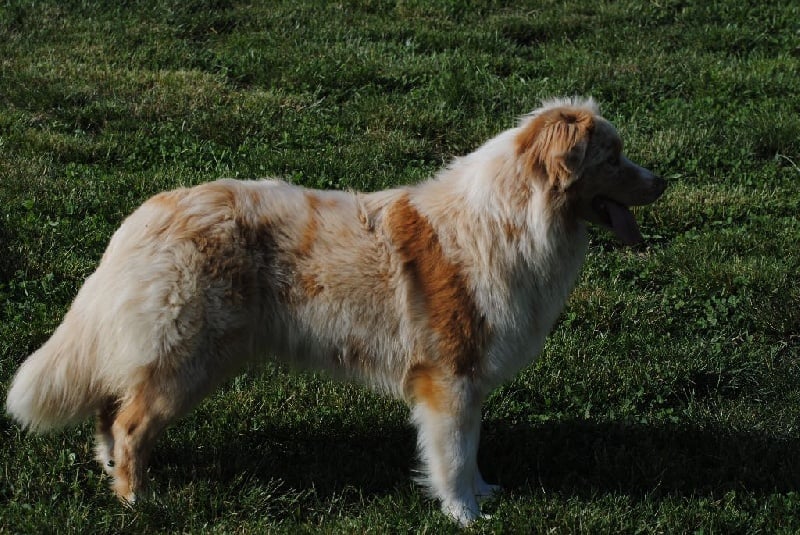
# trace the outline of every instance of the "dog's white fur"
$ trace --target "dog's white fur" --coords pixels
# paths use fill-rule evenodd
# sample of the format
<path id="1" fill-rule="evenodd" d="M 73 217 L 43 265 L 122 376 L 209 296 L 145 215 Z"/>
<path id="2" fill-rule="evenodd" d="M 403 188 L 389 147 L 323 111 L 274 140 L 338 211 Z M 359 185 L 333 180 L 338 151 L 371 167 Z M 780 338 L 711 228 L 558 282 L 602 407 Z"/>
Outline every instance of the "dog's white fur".
<path id="1" fill-rule="evenodd" d="M 483 480 L 476 464 L 482 403 L 490 391 L 531 362 L 539 353 L 579 273 L 588 244 L 584 220 L 603 223 L 617 231 L 631 221 L 624 206 L 653 202 L 664 189 L 661 180 L 620 156 L 620 140 L 591 100 L 553 100 L 430 180 L 414 186 L 367 194 L 309 190 L 279 181 L 221 181 L 160 194 L 146 202 L 116 231 L 95 273 L 88 278 L 63 321 L 47 343 L 22 364 L 8 393 L 7 411 L 31 430 L 46 430 L 98 414 L 97 458 L 114 478 L 113 489 L 124 500 L 132 501 L 143 484 L 147 456 L 160 432 L 231 374 L 240 371 L 247 360 L 270 355 L 297 366 L 324 369 L 336 375 L 357 379 L 409 402 L 424 470 L 423 481 L 451 517 L 465 525 L 481 515 L 477 499 L 495 490 Z M 615 211 L 603 209 L 604 200 L 623 212 Z"/>

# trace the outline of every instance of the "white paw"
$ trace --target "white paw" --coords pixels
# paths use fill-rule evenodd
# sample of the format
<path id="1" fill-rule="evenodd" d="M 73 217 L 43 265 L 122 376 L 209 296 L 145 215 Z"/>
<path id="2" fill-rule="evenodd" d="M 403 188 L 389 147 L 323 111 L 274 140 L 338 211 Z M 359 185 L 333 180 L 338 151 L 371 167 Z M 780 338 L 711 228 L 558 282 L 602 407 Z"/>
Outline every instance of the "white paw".
<path id="1" fill-rule="evenodd" d="M 486 515 L 482 515 L 479 508 L 476 503 L 470 505 L 468 502 L 454 501 L 443 504 L 442 509 L 444 513 L 464 528 L 470 525 L 476 520 L 482 518 L 486 518 Z"/>
<path id="2" fill-rule="evenodd" d="M 100 464 L 105 472 L 109 475 L 113 477 L 115 474 L 114 462 L 111 455 L 111 451 L 105 446 L 101 444 L 98 444 L 95 449 L 95 458 Z"/>
<path id="3" fill-rule="evenodd" d="M 115 495 L 124 506 L 128 507 L 132 507 L 135 505 L 137 498 L 136 494 L 126 482 L 118 480 L 120 479 L 116 477 L 112 484 L 112 489 Z"/>

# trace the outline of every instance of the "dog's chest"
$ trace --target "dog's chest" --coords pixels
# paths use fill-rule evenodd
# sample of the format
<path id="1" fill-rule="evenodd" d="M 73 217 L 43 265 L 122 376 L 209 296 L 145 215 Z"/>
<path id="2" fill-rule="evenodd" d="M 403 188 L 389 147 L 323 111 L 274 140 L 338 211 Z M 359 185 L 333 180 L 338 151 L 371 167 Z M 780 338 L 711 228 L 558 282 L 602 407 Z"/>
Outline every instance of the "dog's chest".
<path id="1" fill-rule="evenodd" d="M 492 335 L 487 350 L 487 373 L 491 382 L 498 384 L 512 377 L 523 368 L 536 360 L 541 352 L 545 341 L 561 313 L 580 272 L 585 257 L 587 241 L 583 232 L 565 243 L 551 255 L 535 264 L 534 268 L 520 271 L 510 286 L 506 298 L 496 312 Z"/>

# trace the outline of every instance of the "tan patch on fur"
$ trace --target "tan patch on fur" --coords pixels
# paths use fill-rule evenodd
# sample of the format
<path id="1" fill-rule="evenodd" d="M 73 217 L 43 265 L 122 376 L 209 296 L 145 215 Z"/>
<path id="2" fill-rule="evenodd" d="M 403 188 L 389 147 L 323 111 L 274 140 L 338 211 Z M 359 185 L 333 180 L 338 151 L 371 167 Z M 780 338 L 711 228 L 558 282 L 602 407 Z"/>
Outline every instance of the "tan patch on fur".
<path id="1" fill-rule="evenodd" d="M 198 270 L 206 283 L 222 291 L 226 299 L 234 303 L 242 303 L 248 291 L 252 289 L 255 277 L 253 259 L 244 248 L 255 238 L 252 228 L 244 223 L 241 216 L 243 206 L 248 206 L 249 197 L 238 197 L 235 189 L 226 183 L 209 183 L 191 190 L 186 190 L 178 201 L 168 227 L 162 234 L 163 239 L 173 239 L 178 242 L 185 240 L 191 241 L 198 252 Z"/>
<path id="2" fill-rule="evenodd" d="M 311 256 L 319 231 L 319 207 L 332 207 L 336 205 L 336 201 L 331 199 L 321 199 L 312 192 L 305 192 L 308 214 L 308 219 L 295 252 L 296 258 L 301 261 L 293 268 L 298 271 L 297 282 L 303 295 L 314 298 L 323 292 L 324 286 L 320 284 L 315 274 L 309 271 L 307 266 L 301 267 L 303 260 Z"/>
<path id="3" fill-rule="evenodd" d="M 512 186 L 515 188 L 511 196 L 513 205 L 519 213 L 523 213 L 527 211 L 527 207 L 531 199 L 533 194 L 531 186 L 527 181 L 518 181 Z"/>
<path id="4" fill-rule="evenodd" d="M 321 200 L 317 200 L 322 207 L 332 209 L 338 207 L 340 203 L 337 199 L 333 198 L 325 198 Z"/>
<path id="5" fill-rule="evenodd" d="M 445 256 L 437 235 L 430 222 L 411 205 L 407 196 L 395 203 L 388 213 L 387 222 L 391 232 L 391 236 L 403 261 L 404 273 L 413 283 L 413 291 L 418 292 L 423 301 L 429 327 L 437 336 L 439 357 L 448 363 L 458 375 L 474 374 L 479 366 L 480 354 L 485 338 L 483 321 L 480 317 L 465 280 L 458 267 Z"/>
<path id="6" fill-rule="evenodd" d="M 139 457 L 138 453 L 139 447 L 132 435 L 143 422 L 148 412 L 148 398 L 142 394 L 145 388 L 140 388 L 138 393 L 122 407 L 114 421 L 112 428 L 115 444 L 114 450 L 115 472 L 113 488 L 118 497 L 123 500 L 129 501 L 135 498 L 135 494 L 144 484 L 143 478 L 144 460 Z"/>
<path id="7" fill-rule="evenodd" d="M 160 194 L 148 200 L 146 204 L 160 211 L 159 217 L 149 217 L 148 230 L 159 240 L 192 240 L 201 252 L 205 249 L 207 241 L 213 240 L 210 229 L 232 218 L 236 201 L 235 193 L 228 184 L 209 183 L 190 189 L 180 189 Z"/>
<path id="8" fill-rule="evenodd" d="M 437 412 L 448 412 L 449 405 L 450 401 L 448 396 L 449 392 L 444 382 L 444 378 L 440 370 L 431 364 L 421 363 L 411 367 L 406 377 L 405 386 L 405 392 L 406 398 L 416 403 L 423 403 L 431 409 Z"/>
<path id="9" fill-rule="evenodd" d="M 589 110 L 565 107 L 549 110 L 536 117 L 525 126 L 516 138 L 516 152 L 523 160 L 526 168 L 545 174 L 551 188 L 562 191 L 568 187 L 575 171 L 572 160 L 579 151 L 583 150 L 594 127 L 594 115 Z"/>
<path id="10" fill-rule="evenodd" d="M 128 501 L 135 497 L 136 492 L 146 485 L 146 469 L 149 455 L 158 436 L 177 414 L 179 407 L 174 403 L 179 403 L 182 396 L 166 397 L 157 390 L 157 377 L 165 373 L 165 369 L 150 365 L 143 371 L 140 384 L 121 404 L 111 427 L 114 439 L 114 450 L 113 455 L 115 466 L 113 489 L 120 499 Z"/>
<path id="11" fill-rule="evenodd" d="M 248 197 L 251 204 L 254 209 L 260 205 L 262 201 L 262 194 L 261 190 L 255 189 L 248 189 L 247 192 Z"/>
<path id="12" fill-rule="evenodd" d="M 295 253 L 301 257 L 306 257 L 310 255 L 317 237 L 318 227 L 318 212 L 320 201 L 317 196 L 311 193 L 305 193 L 308 206 L 308 222 L 305 228 L 298 247 Z"/>
<path id="13" fill-rule="evenodd" d="M 522 234 L 522 230 L 519 226 L 512 222 L 507 220 L 503 224 L 503 228 L 504 234 L 508 242 L 514 242 L 518 240 Z"/>
<path id="14" fill-rule="evenodd" d="M 322 293 L 324 286 L 320 284 L 314 274 L 310 273 L 300 273 L 297 277 L 300 286 L 305 294 L 310 297 L 315 297 Z"/>

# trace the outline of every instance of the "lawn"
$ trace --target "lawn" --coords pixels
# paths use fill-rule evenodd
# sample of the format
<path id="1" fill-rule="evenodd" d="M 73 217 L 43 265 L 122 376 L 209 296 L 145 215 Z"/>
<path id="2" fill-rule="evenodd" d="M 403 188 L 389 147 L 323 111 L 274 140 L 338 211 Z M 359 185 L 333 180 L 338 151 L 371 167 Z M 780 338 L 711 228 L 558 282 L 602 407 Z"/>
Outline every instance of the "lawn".
<path id="1" fill-rule="evenodd" d="M 670 180 L 668 192 L 656 204 L 636 211 L 647 243 L 627 250 L 601 229 L 592 229 L 590 251 L 581 278 L 539 361 L 493 395 L 485 407 L 480 463 L 485 476 L 506 490 L 483 508 L 493 517 L 474 525 L 477 532 L 708 533 L 800 531 L 800 39 L 800 6 L 795 2 L 717 1 L 587 2 L 579 0 L 522 2 L 421 1 L 286 2 L 42 1 L 0 2 L 0 399 L 17 365 L 48 338 L 124 217 L 155 192 L 227 177 L 278 176 L 309 187 L 372 190 L 424 180 L 457 155 L 465 154 L 552 95 L 593 95 L 620 130 L 630 157 Z M 149 490 L 135 508 L 123 508 L 108 492 L 108 479 L 92 459 L 92 422 L 51 435 L 29 436 L 0 415 L 0 533 L 89 532 L 317 533 L 458 531 L 412 483 L 415 440 L 405 405 L 360 388 L 270 365 L 234 379 L 166 433 L 152 456 Z"/>

